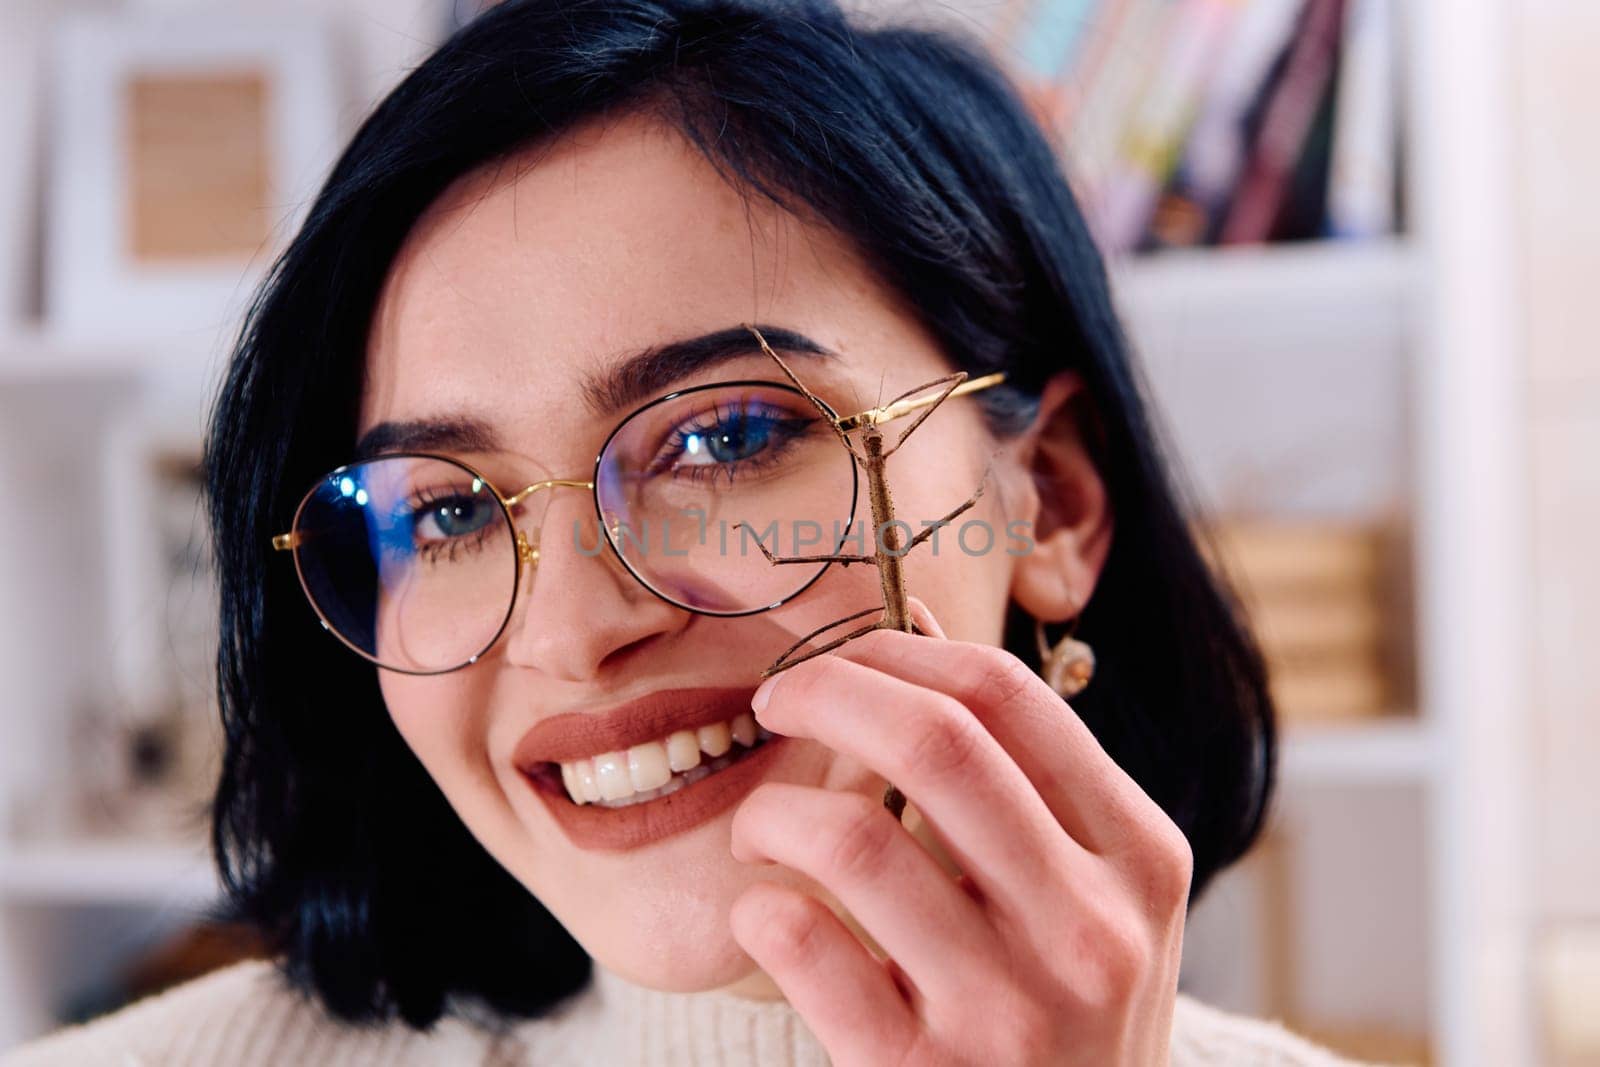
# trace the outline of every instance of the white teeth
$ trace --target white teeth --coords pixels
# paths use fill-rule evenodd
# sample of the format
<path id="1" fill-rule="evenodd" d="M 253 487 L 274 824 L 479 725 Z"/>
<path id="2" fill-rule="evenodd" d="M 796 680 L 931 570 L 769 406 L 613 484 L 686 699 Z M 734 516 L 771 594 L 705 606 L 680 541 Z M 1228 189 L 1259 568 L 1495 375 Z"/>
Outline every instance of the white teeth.
<path id="1" fill-rule="evenodd" d="M 687 783 L 683 779 L 673 778 L 665 785 L 659 788 L 633 794 L 628 797 L 618 801 L 602 801 L 598 806 L 612 808 L 629 806 L 664 796 L 684 788 Z"/>
<path id="2" fill-rule="evenodd" d="M 626 806 L 669 794 L 729 765 L 737 755 L 774 736 L 756 723 L 752 714 L 744 711 L 729 721 L 675 732 L 664 739 L 638 744 L 625 751 L 607 752 L 594 757 L 560 764 L 561 779 L 569 797 L 577 804 L 596 803 L 608 807 Z M 741 748 L 733 752 L 735 740 Z"/>
<path id="3" fill-rule="evenodd" d="M 580 802 L 593 802 L 601 800 L 601 796 L 592 760 L 584 759 L 573 763 L 575 777 L 581 789 Z"/>
<path id="4" fill-rule="evenodd" d="M 733 739 L 746 748 L 753 746 L 756 741 L 758 726 L 751 712 L 746 711 L 739 714 L 730 723 L 730 732 Z"/>
<path id="5" fill-rule="evenodd" d="M 627 754 L 622 752 L 607 752 L 594 757 L 595 774 L 601 798 L 609 800 L 618 799 L 630 795 L 633 789 L 629 773 Z"/>
<path id="6" fill-rule="evenodd" d="M 717 723 L 698 728 L 697 735 L 700 748 L 706 754 L 714 758 L 724 755 L 731 746 L 731 735 L 728 723 Z"/>
<path id="7" fill-rule="evenodd" d="M 731 754 L 714 760 L 675 777 L 663 787 L 645 792 L 633 794 L 619 800 L 602 800 L 598 806 L 613 808 L 625 807 L 655 799 L 667 795 L 695 782 L 733 763 L 736 756 Z"/>
<path id="8" fill-rule="evenodd" d="M 644 792 L 664 786 L 671 778 L 673 773 L 668 762 L 668 754 L 664 743 L 653 741 L 633 746 L 628 751 L 629 775 L 634 792 Z"/>
<path id="9" fill-rule="evenodd" d="M 695 730 L 681 730 L 670 735 L 667 740 L 666 748 L 670 770 L 680 772 L 690 770 L 701 762 L 701 750 Z"/>

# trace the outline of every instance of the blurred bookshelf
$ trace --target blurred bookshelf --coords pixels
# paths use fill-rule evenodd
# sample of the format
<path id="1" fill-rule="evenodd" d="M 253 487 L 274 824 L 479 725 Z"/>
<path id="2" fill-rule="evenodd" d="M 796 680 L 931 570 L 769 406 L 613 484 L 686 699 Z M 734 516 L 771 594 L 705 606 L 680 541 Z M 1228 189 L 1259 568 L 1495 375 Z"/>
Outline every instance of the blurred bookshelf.
<path id="1" fill-rule="evenodd" d="M 1381 1047 L 1410 1062 L 1470 1062 L 1477 1028 L 1471 988 L 1482 972 L 1471 941 L 1482 915 L 1459 874 L 1470 869 L 1467 787 L 1451 769 L 1470 744 L 1466 683 L 1486 669 L 1437 637 L 1455 616 L 1493 612 L 1459 550 L 1463 516 L 1506 505 L 1470 471 L 1449 462 L 1440 443 L 1480 432 L 1457 381 L 1483 379 L 1492 356 L 1454 331 L 1460 282 L 1443 269 L 1461 242 L 1421 206 L 1448 203 L 1472 151 L 1447 136 L 1442 102 L 1471 88 L 1471 63 L 1425 61 L 1466 19 L 1438 0 L 1038 0 L 955 4 L 1013 66 L 1095 216 L 1118 303 L 1156 409 L 1203 516 L 1216 523 L 1352 529 L 1383 538 L 1404 565 L 1402 597 L 1373 607 L 1389 628 L 1359 641 L 1398 647 L 1385 687 L 1342 707 L 1285 708 L 1279 797 L 1261 853 L 1225 874 L 1192 914 L 1184 988 L 1225 1008 L 1275 1016 L 1353 1054 Z M 159 493 L 149 456 L 197 456 L 202 413 L 226 338 L 220 329 L 177 337 L 75 340 L 34 317 L 0 332 L 0 495 L 31 503 L 36 526 L 61 533 L 42 544 L 23 526 L 0 523 L 0 602 L 38 606 L 0 616 L 0 668 L 16 680 L 0 706 L 0 829 L 0 1050 L 60 1019 L 60 1006 L 115 962 L 88 942 L 64 965 L 59 948 L 85 916 L 134 911 L 200 913 L 216 892 L 202 834 L 95 838 L 51 817 L 53 782 L 76 767 L 74 722 L 117 701 L 161 657 L 150 641 L 172 607 L 159 579 L 161 546 L 135 519 Z M 1252 227 L 1228 228 L 1233 188 L 1253 186 Z M 1273 147 L 1262 140 L 1264 118 L 1291 87 Z M 347 32 L 383 35 L 384 27 L 355 16 Z M 1072 55 L 1095 57 L 1094 77 L 1074 65 Z M 1223 141 L 1192 148 L 1196 127 Z M 1375 34 L 1373 10 L 1394 20 Z"/>
<path id="2" fill-rule="evenodd" d="M 1435 384 L 1442 332 L 1437 234 L 1407 212 L 1452 180 L 1424 121 L 1450 89 L 1426 52 L 1443 6 L 1400 0 L 1003 0 L 963 9 L 1019 83 L 1074 183 L 1108 263 L 1114 294 L 1205 548 L 1232 583 L 1263 647 L 1280 716 L 1279 791 L 1261 847 L 1221 878 L 1191 912 L 1182 987 L 1221 1007 L 1277 1018 L 1349 1055 L 1403 1062 L 1455 1062 L 1469 1045 L 1457 926 L 1471 915 L 1447 876 L 1458 815 L 1450 763 L 1459 728 L 1433 679 L 1453 669 L 1437 649 L 1445 619 L 1426 586 L 1441 579 L 1439 500 L 1473 492 L 1466 473 L 1435 462 L 1439 426 L 1465 416 Z"/>
<path id="3" fill-rule="evenodd" d="M 1106 252 L 1115 253 L 1321 239 L 1368 240 L 1405 230 L 1403 98 L 1399 88 L 1405 69 L 1403 0 L 997 0 L 977 17 L 990 48 L 1004 62 L 1063 159 Z"/>

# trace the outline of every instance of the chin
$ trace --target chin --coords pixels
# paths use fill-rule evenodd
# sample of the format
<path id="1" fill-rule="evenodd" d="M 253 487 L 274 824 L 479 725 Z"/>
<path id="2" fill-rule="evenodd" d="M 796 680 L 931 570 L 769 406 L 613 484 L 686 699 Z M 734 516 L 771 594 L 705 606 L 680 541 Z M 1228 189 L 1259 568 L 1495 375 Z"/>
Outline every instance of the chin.
<path id="1" fill-rule="evenodd" d="M 732 903 L 748 885 L 772 874 L 745 868 L 728 857 L 735 870 L 711 877 L 713 885 L 692 880 L 641 895 L 608 894 L 618 912 L 612 915 L 586 914 L 583 925 L 568 927 L 600 965 L 637 984 L 669 992 L 699 992 L 725 986 L 747 976 L 756 966 L 735 940 L 727 920 Z"/>
<path id="2" fill-rule="evenodd" d="M 779 867 L 741 864 L 729 851 L 731 810 L 690 831 L 637 850 L 593 853 L 572 847 L 555 826 L 498 825 L 494 836 L 502 847 L 490 849 L 532 895 L 539 899 L 591 957 L 614 973 L 640 985 L 665 991 L 696 992 L 734 983 L 756 966 L 734 939 L 727 919 L 733 903 L 748 886 L 762 880 L 804 877 Z"/>
<path id="3" fill-rule="evenodd" d="M 747 976 L 757 969 L 756 965 L 733 940 L 730 934 L 725 937 L 725 946 L 719 946 L 716 952 L 707 952 L 704 945 L 695 946 L 690 957 L 675 967 L 664 958 L 646 959 L 635 952 L 612 958 L 595 955 L 596 962 L 634 984 L 666 992 L 689 993 L 705 992 L 727 986 Z"/>

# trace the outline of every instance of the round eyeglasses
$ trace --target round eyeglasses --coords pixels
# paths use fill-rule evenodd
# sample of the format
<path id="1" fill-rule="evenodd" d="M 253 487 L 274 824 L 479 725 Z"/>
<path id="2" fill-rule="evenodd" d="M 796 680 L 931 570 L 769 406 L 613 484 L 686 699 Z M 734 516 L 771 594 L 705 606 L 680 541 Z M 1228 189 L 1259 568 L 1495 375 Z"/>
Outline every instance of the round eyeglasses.
<path id="1" fill-rule="evenodd" d="M 290 532 L 274 540 L 277 547 L 292 549 L 303 589 L 326 627 L 353 650 L 382 667 L 413 674 L 442 673 L 470 665 L 493 645 L 509 620 L 524 570 L 534 580 L 542 531 L 519 528 L 518 521 L 539 491 L 571 486 L 591 490 L 596 525 L 573 521 L 572 550 L 593 556 L 608 548 L 647 590 L 678 607 L 707 615 L 740 615 L 774 608 L 815 582 L 827 565 L 772 566 L 760 548 L 786 553 L 796 544 L 818 553 L 836 549 L 854 519 L 858 486 L 856 466 L 813 400 L 791 385 L 740 380 L 687 389 L 660 398 L 629 414 L 605 440 L 588 481 L 557 479 L 537 482 L 507 496 L 470 464 L 445 456 L 417 453 L 387 454 L 337 468 L 317 482 L 299 502 Z"/>
<path id="2" fill-rule="evenodd" d="M 302 589 L 325 627 L 349 648 L 381 667 L 408 674 L 441 674 L 473 664 L 497 641 L 510 619 L 520 586 L 536 578 L 542 530 L 518 525 L 531 516 L 531 499 L 545 489 L 582 488 L 592 493 L 596 529 L 574 521 L 571 549 L 592 556 L 608 549 L 647 591 L 699 615 L 738 616 L 773 609 L 805 590 L 830 566 L 814 557 L 835 553 L 851 535 L 858 494 L 857 463 L 840 438 L 848 429 L 883 422 L 936 402 L 931 398 L 896 403 L 841 419 L 820 400 L 787 383 L 738 380 L 680 390 L 646 404 L 625 417 L 604 441 L 588 480 L 550 479 L 505 495 L 484 475 L 459 459 L 427 453 L 391 453 L 339 467 L 317 481 L 299 502 L 289 532 L 272 538 L 275 549 L 292 550 Z M 966 383 L 956 393 L 986 387 L 1004 377 L 998 374 Z M 810 561 L 774 566 L 772 556 L 809 555 Z"/>

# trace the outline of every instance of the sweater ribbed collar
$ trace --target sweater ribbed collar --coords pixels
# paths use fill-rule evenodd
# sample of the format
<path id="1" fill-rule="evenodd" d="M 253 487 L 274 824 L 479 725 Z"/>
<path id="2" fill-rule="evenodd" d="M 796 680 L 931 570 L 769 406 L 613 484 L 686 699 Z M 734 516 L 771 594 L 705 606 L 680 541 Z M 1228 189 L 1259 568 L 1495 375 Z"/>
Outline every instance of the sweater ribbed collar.
<path id="1" fill-rule="evenodd" d="M 757 1001 L 718 991 L 687 993 L 667 992 L 635 984 L 595 962 L 590 985 L 557 1010 L 550 1036 L 558 1032 L 572 1043 L 574 1052 L 596 1057 L 588 1062 L 646 1067 L 718 1067 L 758 1063 L 766 1067 L 828 1067 L 828 1056 L 797 1011 L 785 1001 Z"/>

